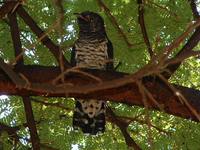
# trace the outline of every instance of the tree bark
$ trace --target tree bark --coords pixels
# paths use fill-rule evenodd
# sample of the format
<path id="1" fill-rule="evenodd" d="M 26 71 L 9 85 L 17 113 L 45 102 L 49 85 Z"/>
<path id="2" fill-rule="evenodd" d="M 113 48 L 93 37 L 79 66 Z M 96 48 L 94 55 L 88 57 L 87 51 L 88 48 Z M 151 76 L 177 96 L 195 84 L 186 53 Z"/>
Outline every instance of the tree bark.
<path id="1" fill-rule="evenodd" d="M 128 76 L 128 74 L 119 72 L 109 72 L 98 70 L 84 70 L 85 72 L 94 76 L 102 80 L 102 84 L 89 77 L 81 74 L 72 72 L 65 75 L 65 84 L 67 88 L 60 87 L 51 83 L 54 79 L 61 74 L 59 67 L 30 66 L 25 66 L 15 71 L 23 75 L 29 83 L 29 86 L 23 88 L 19 88 L 13 83 L 11 81 L 5 73 L 0 72 L 0 94 L 12 95 L 25 96 L 36 96 L 59 97 L 89 98 L 94 98 L 104 100 L 108 100 L 116 102 L 124 103 L 130 105 L 135 105 L 139 106 L 144 107 L 142 100 L 142 96 L 138 89 L 138 85 L 134 81 L 126 83 L 121 85 L 118 83 Z M 143 84 L 150 93 L 163 109 L 167 113 L 191 120 L 198 121 L 196 117 L 185 105 L 180 102 L 175 94 L 171 91 L 167 85 L 158 80 L 153 80 L 150 78 L 146 78 Z M 176 85 L 173 85 L 187 100 L 192 106 L 195 111 L 200 112 L 200 91 L 193 89 Z M 154 109 L 159 110 L 159 107 L 150 99 L 148 99 L 148 105 L 150 109 Z M 41 90 L 35 90 L 36 84 Z M 95 90 L 86 90 L 89 89 L 93 89 L 93 86 Z M 111 85 L 106 87 L 105 85 Z"/>

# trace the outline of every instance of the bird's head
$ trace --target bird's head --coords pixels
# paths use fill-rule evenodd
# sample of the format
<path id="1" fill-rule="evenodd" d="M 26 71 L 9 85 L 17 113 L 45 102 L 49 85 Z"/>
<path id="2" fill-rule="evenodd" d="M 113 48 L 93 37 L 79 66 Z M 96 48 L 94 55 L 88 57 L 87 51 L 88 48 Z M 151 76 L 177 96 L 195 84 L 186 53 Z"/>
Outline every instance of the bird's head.
<path id="1" fill-rule="evenodd" d="M 78 24 L 80 31 L 81 32 L 91 33 L 98 32 L 104 32 L 105 28 L 104 27 L 104 22 L 101 16 L 100 16 L 96 13 L 88 11 L 84 11 L 86 12 L 78 13 L 73 13 L 77 16 Z"/>

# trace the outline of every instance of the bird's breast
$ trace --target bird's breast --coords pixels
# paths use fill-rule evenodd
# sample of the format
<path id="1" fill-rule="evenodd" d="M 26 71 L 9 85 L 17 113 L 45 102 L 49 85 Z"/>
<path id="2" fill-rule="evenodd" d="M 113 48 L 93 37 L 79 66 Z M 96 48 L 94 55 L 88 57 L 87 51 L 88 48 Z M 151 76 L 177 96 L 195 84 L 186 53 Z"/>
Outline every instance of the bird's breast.
<path id="1" fill-rule="evenodd" d="M 96 40 L 90 41 L 92 40 L 78 40 L 75 44 L 76 53 L 75 57 L 76 61 L 76 66 L 84 67 L 86 68 L 101 69 L 105 69 L 106 63 L 108 62 L 107 45 L 107 40 L 102 41 Z"/>

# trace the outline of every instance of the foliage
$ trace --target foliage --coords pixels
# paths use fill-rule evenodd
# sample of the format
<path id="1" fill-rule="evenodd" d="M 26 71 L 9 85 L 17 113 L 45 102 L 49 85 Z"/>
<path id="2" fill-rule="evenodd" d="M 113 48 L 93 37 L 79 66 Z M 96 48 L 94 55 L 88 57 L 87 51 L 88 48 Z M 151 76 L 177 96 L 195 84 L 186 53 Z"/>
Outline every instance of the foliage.
<path id="1" fill-rule="evenodd" d="M 113 44 L 115 52 L 115 65 L 122 61 L 122 65 L 117 70 L 127 72 L 135 72 L 143 66 L 149 61 L 149 56 L 145 45 L 142 36 L 138 22 L 138 5 L 136 0 L 114 0 L 104 1 L 114 16 L 130 42 L 135 46 L 128 47 L 121 36 L 113 25 L 109 18 L 100 8 L 97 2 L 92 0 L 73 0 L 63 1 L 63 5 L 65 10 L 64 23 L 64 30 L 62 34 L 59 33 L 58 26 L 54 26 L 58 16 L 57 9 L 53 1 L 49 0 L 38 1 L 30 0 L 25 2 L 24 7 L 37 23 L 44 31 L 48 31 L 52 27 L 48 35 L 54 42 L 62 46 L 65 54 L 66 58 L 70 58 L 70 45 L 74 42 L 77 37 L 78 30 L 75 16 L 72 14 L 75 12 L 81 12 L 87 10 L 97 12 L 104 18 L 108 35 Z M 61 150 L 68 149 L 78 146 L 78 149 L 88 150 L 89 149 L 101 150 L 105 149 L 127 149 L 127 147 L 122 134 L 117 126 L 107 121 L 105 134 L 94 136 L 86 136 L 79 132 L 75 132 L 72 128 L 72 110 L 74 106 L 74 100 L 71 98 L 53 98 L 33 97 L 32 102 L 35 120 L 38 121 L 37 126 L 40 139 L 42 143 Z M 161 52 L 163 48 L 184 32 L 189 23 L 193 20 L 193 17 L 190 6 L 187 0 L 146 0 L 145 5 L 145 22 L 149 38 L 153 48 L 156 53 Z M 200 137 L 200 124 L 156 111 L 151 111 L 149 113 L 152 124 L 157 128 L 152 127 L 150 131 L 154 149 L 200 149 L 199 141 Z M 27 127 L 22 126 L 26 121 L 21 97 L 9 96 L 0 99 L 0 122 L 12 127 L 21 126 L 18 132 L 20 139 L 20 144 L 16 146 L 19 149 L 26 149 L 31 146 L 28 141 L 30 137 Z M 18 18 L 19 24 L 21 31 L 21 42 L 25 49 L 25 64 L 37 64 L 50 66 L 58 64 L 48 49 L 38 42 L 36 37 L 22 19 Z M 131 136 L 143 149 L 149 149 L 149 129 L 145 123 L 145 109 L 138 107 L 131 107 L 124 104 L 110 103 L 109 104 L 119 116 L 133 118 L 137 116 L 139 121 L 134 121 L 130 124 L 128 129 Z M 199 81 L 200 63 L 199 58 L 192 58 L 186 60 L 169 81 L 177 84 L 200 89 Z M 9 62 L 13 62 L 14 56 L 11 35 L 6 19 L 0 21 L 0 56 Z M 4 149 L 12 149 L 13 141 L 9 140 L 9 134 L 0 132 L 0 148 L 2 144 Z M 60 107 L 44 105 L 34 99 L 45 102 L 62 105 L 67 108 L 66 110 Z M 177 52 L 182 48 L 178 47 Z"/>

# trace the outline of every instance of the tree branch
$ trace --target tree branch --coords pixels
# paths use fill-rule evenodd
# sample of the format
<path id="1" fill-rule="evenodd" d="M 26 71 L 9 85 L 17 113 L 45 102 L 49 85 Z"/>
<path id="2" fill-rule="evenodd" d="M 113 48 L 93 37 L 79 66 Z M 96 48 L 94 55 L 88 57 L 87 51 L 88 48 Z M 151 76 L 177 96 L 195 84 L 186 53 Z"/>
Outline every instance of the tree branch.
<path id="1" fill-rule="evenodd" d="M 133 150 L 141 150 L 141 149 L 133 139 L 132 139 L 127 130 L 128 124 L 129 126 L 128 122 L 126 122 L 121 119 L 117 118 L 117 117 L 114 112 L 113 112 L 111 108 L 108 107 L 106 110 L 107 114 L 112 122 L 113 123 L 117 125 L 121 131 L 125 139 L 126 143 L 129 148 L 131 148 L 131 147 L 135 149 Z"/>
<path id="2" fill-rule="evenodd" d="M 91 98 L 95 98 L 103 100 L 108 100 L 118 102 L 125 103 L 129 105 L 136 105 L 144 107 L 142 100 L 141 102 L 142 97 L 139 92 L 137 84 L 133 80 L 128 80 L 125 84 L 121 84 L 122 81 L 126 80 L 126 78 L 131 77 L 127 74 L 118 72 L 110 72 L 99 70 L 82 70 L 102 80 L 102 83 L 96 82 L 92 79 L 87 76 L 83 76 L 79 74 L 71 72 L 65 76 L 65 86 L 60 86 L 52 85 L 51 81 L 57 77 L 60 73 L 59 67 L 53 67 L 31 66 L 24 66 L 23 68 L 19 68 L 14 71 L 19 72 L 25 76 L 31 84 L 29 89 L 25 88 L 18 89 L 3 72 L 0 72 L 0 94 L 12 95 L 27 96 L 35 95 L 57 97 L 64 97 L 85 98 L 83 99 Z M 177 98 L 169 88 L 168 86 L 159 81 L 146 77 L 145 81 L 145 85 L 146 89 L 150 92 L 159 105 L 163 107 L 163 110 L 167 113 L 184 118 L 193 120 L 198 121 L 194 114 L 192 114 L 188 108 L 180 103 Z M 178 89 L 193 107 L 197 112 L 200 112 L 200 91 L 180 86 L 172 85 L 177 89 Z M 158 105 L 155 104 L 152 100 L 148 98 L 148 105 L 149 109 L 159 109 Z M 105 85 L 110 85 L 109 88 L 105 88 L 104 89 Z M 30 88 L 36 88 L 37 86 L 38 90 L 33 90 Z M 97 88 L 97 91 L 92 89 Z M 119 85 L 115 84 L 119 82 Z"/>
<path id="3" fill-rule="evenodd" d="M 176 56 L 176 57 L 180 57 L 186 53 L 188 53 L 188 51 L 190 51 L 199 43 L 200 39 L 200 27 L 198 26 L 195 31 L 184 46 L 183 47 Z M 169 70 L 170 73 L 165 72 L 163 75 L 167 78 L 170 78 L 173 73 L 178 69 L 181 64 L 181 62 L 180 62 L 173 64 L 169 65 L 166 69 Z M 194 18 L 195 19 L 199 18 L 199 13 L 198 15 L 197 7 L 194 1 L 195 0 L 188 0 L 191 1 L 190 4 L 193 14 Z"/>
<path id="4" fill-rule="evenodd" d="M 36 35 L 39 38 L 43 37 L 41 41 L 51 52 L 54 56 L 59 64 L 59 65 L 63 65 L 59 63 L 61 62 L 60 60 L 60 55 L 59 51 L 60 47 L 54 44 L 52 40 L 46 35 L 44 36 L 45 32 L 40 29 L 36 23 L 31 17 L 24 9 L 22 6 L 19 6 L 17 10 L 17 12 L 19 15 L 30 28 Z M 61 57 L 65 67 L 68 68 L 71 66 L 69 62 L 65 59 L 64 55 L 61 55 Z"/>
<path id="5" fill-rule="evenodd" d="M 127 37 L 118 24 L 116 18 L 112 15 L 110 10 L 109 9 L 104 3 L 102 0 L 97 0 L 98 5 L 99 3 L 100 8 L 102 8 L 106 13 L 106 15 L 110 18 L 111 22 L 115 28 L 116 28 L 118 32 L 123 38 L 128 47 L 131 47 L 135 44 L 130 43 Z"/>
<path id="6" fill-rule="evenodd" d="M 8 1 L 4 3 L 0 8 L 0 19 L 4 18 L 9 12 L 11 12 L 18 2 L 16 1 L 9 1 L 8 3 Z"/>
<path id="7" fill-rule="evenodd" d="M 17 66 L 23 65 L 24 64 L 23 55 L 20 54 L 24 54 L 22 52 L 22 47 L 20 39 L 20 32 L 18 26 L 16 14 L 16 12 L 12 12 L 14 13 L 9 14 L 9 22 L 11 33 L 13 44 L 15 52 L 15 58 L 19 56 L 20 56 L 16 63 L 17 63 Z"/>
<path id="8" fill-rule="evenodd" d="M 149 52 L 151 58 L 153 56 L 153 52 L 148 36 L 145 25 L 144 16 L 144 7 L 143 0 L 137 0 L 138 6 L 138 19 L 142 33 L 144 41 L 147 47 L 148 52 Z"/>
<path id="9" fill-rule="evenodd" d="M 30 99 L 28 98 L 30 97 L 23 97 L 23 100 L 25 112 L 27 121 L 28 128 L 29 128 L 31 138 L 32 146 L 34 150 L 40 150 L 40 141 L 39 137 L 37 133 L 37 130 L 35 122 L 32 108 Z"/>

